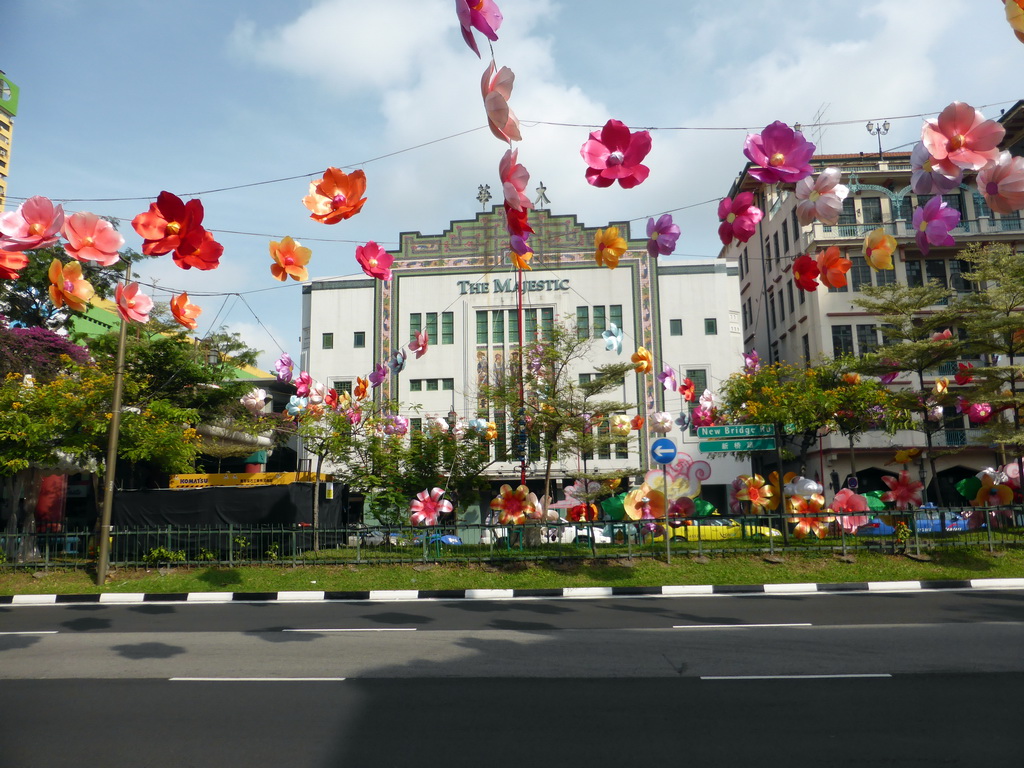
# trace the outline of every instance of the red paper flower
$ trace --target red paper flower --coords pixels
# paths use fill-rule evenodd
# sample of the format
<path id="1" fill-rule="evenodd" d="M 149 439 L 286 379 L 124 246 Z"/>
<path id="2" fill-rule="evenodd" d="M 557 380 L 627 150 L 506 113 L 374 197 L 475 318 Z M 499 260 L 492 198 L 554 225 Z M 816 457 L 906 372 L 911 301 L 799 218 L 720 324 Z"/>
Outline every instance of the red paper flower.
<path id="1" fill-rule="evenodd" d="M 506 206 L 518 211 L 522 211 L 531 208 L 532 204 L 524 192 L 529 181 L 530 175 L 526 168 L 518 163 L 518 150 L 509 149 L 503 156 L 499 164 L 499 175 L 503 185 L 503 192 Z"/>
<path id="2" fill-rule="evenodd" d="M 807 254 L 802 254 L 795 259 L 793 266 L 793 278 L 798 288 L 806 292 L 814 292 L 818 286 L 819 268 L 817 263 L 812 257 Z"/>
<path id="3" fill-rule="evenodd" d="M 514 491 L 507 483 L 499 488 L 499 495 L 490 501 L 490 508 L 494 511 L 499 513 L 498 522 L 503 525 L 509 524 L 518 525 L 525 524 L 527 518 L 535 515 L 539 504 L 535 494 L 531 493 L 525 485 L 519 485 Z"/>
<path id="4" fill-rule="evenodd" d="M 690 378 L 684 378 L 683 382 L 679 386 L 678 391 L 683 397 L 684 401 L 689 402 L 693 402 L 696 396 L 695 391 L 695 384 Z"/>
<path id="5" fill-rule="evenodd" d="M 973 380 L 973 376 L 968 372 L 975 367 L 972 363 L 958 363 L 958 371 L 955 375 L 954 378 L 957 384 L 962 386 L 971 383 Z"/>
<path id="6" fill-rule="evenodd" d="M 203 271 L 215 269 L 219 266 L 219 261 L 224 249 L 220 243 L 214 240 L 212 232 L 203 229 L 197 245 L 191 242 L 183 243 L 176 248 L 172 257 L 175 264 L 181 268 L 186 270 L 194 267 Z"/>
<path id="7" fill-rule="evenodd" d="M 202 203 L 197 199 L 190 200 L 186 203 L 170 192 L 163 191 L 159 194 L 156 202 L 151 204 L 148 211 L 137 215 L 132 221 L 132 227 L 144 239 L 142 252 L 147 255 L 162 255 L 183 247 L 186 252 L 197 250 L 202 246 L 205 234 L 202 224 L 204 213 Z"/>
<path id="8" fill-rule="evenodd" d="M 894 503 L 898 509 L 906 509 L 911 506 L 919 506 L 922 501 L 922 495 L 923 483 L 910 480 L 909 473 L 903 469 L 898 477 L 882 476 L 882 480 L 890 490 L 882 495 L 881 500 L 888 503 Z"/>

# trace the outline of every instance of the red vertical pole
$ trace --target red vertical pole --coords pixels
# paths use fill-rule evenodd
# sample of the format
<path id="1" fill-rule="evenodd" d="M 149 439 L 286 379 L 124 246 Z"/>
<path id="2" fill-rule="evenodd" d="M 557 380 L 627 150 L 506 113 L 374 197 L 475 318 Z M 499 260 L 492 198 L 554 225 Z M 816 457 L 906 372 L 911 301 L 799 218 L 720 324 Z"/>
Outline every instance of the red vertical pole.
<path id="1" fill-rule="evenodd" d="M 523 367 L 525 354 L 524 339 L 524 321 L 522 269 L 517 269 L 517 301 L 518 323 L 518 341 L 520 350 L 519 359 L 519 382 L 520 410 L 518 421 L 521 438 L 520 444 L 521 448 L 520 461 L 520 484 L 525 486 L 528 444 L 525 420 L 525 388 Z"/>

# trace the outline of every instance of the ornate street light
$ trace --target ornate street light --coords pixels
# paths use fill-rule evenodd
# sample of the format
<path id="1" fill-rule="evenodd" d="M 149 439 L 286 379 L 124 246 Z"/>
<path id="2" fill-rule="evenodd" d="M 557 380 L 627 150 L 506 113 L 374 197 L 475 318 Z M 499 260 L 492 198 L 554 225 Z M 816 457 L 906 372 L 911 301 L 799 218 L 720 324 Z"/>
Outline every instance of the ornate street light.
<path id="1" fill-rule="evenodd" d="M 881 142 L 881 136 L 887 135 L 890 128 L 890 124 L 887 120 L 877 126 L 874 121 L 869 121 L 866 125 L 866 129 L 870 135 L 878 137 L 878 151 L 880 161 L 883 157 Z"/>
<path id="2" fill-rule="evenodd" d="M 481 203 L 482 210 L 486 210 L 486 206 L 491 198 L 490 187 L 486 183 L 478 186 L 478 194 L 476 199 Z"/>

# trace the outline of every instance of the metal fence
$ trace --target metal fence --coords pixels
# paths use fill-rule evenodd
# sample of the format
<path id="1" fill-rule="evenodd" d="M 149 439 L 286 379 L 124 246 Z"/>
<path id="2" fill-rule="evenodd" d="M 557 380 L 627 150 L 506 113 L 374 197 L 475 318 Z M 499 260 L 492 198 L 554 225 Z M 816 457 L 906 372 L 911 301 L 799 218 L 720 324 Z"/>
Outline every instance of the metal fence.
<path id="1" fill-rule="evenodd" d="M 264 527 L 114 529 L 111 533 L 111 565 L 130 567 L 338 564 L 389 564 L 427 562 L 471 562 L 678 557 L 735 553 L 818 552 L 853 553 L 858 551 L 911 552 L 954 547 L 999 548 L 1024 546 L 1024 506 L 993 509 L 962 508 L 867 515 L 832 515 L 801 519 L 780 515 L 692 518 L 663 529 L 661 521 L 602 521 L 591 523 L 538 523 L 519 526 L 457 524 L 427 528 L 403 526 L 355 527 L 321 530 L 317 539 L 310 527 Z M 95 562 L 97 537 L 94 531 L 69 531 L 58 533 L 0 535 L 0 567 L 28 568 L 53 567 L 86 568 Z"/>

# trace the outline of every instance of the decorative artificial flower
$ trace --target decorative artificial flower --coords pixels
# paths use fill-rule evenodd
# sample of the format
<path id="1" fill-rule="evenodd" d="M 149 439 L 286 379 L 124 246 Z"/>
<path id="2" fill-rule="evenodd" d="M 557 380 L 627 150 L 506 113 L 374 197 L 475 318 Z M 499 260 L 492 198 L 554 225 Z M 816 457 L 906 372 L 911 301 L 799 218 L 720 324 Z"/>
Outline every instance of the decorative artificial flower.
<path id="1" fill-rule="evenodd" d="M 536 496 L 524 485 L 519 485 L 514 491 L 507 483 L 499 488 L 499 495 L 490 501 L 490 508 L 498 514 L 498 523 L 502 525 L 512 524 L 517 525 L 525 524 L 527 518 L 533 516 L 539 504 Z"/>
<path id="2" fill-rule="evenodd" d="M 888 503 L 894 503 L 898 509 L 906 509 L 911 506 L 921 506 L 923 483 L 910 480 L 909 472 L 902 470 L 897 477 L 883 475 L 881 479 L 890 490 L 881 496 L 882 501 Z"/>
<path id="3" fill-rule="evenodd" d="M 66 218 L 63 225 L 62 232 L 67 241 L 64 245 L 64 249 L 69 255 L 77 260 L 95 262 L 102 266 L 111 266 L 119 260 L 119 250 L 124 244 L 124 239 L 110 222 L 91 213 L 79 212 Z"/>
<path id="4" fill-rule="evenodd" d="M 492 42 L 498 39 L 497 31 L 500 27 L 503 17 L 496 3 L 491 0 L 456 0 L 456 10 L 460 25 L 463 38 L 472 51 L 480 58 L 480 53 L 472 30 L 476 29 Z"/>
<path id="5" fill-rule="evenodd" d="M 304 397 L 308 395 L 314 383 L 310 374 L 305 371 L 301 371 L 295 383 L 297 396 Z"/>
<path id="6" fill-rule="evenodd" d="M 279 359 L 275 363 L 275 368 L 277 379 L 282 382 L 287 383 L 291 383 L 294 369 L 294 363 L 292 359 L 287 353 L 283 353 Z"/>
<path id="7" fill-rule="evenodd" d="M 597 187 L 608 187 L 617 181 L 622 188 L 632 188 L 643 182 L 649 175 L 650 169 L 641 163 L 650 151 L 652 143 L 650 133 L 646 131 L 630 132 L 627 126 L 617 120 L 609 119 L 600 131 L 591 132 L 589 139 L 581 146 L 581 155 L 588 165 L 585 177 L 590 184 Z"/>
<path id="8" fill-rule="evenodd" d="M 296 395 L 292 395 L 285 407 L 287 414 L 293 418 L 299 418 L 306 409 L 308 405 L 308 399 Z"/>
<path id="9" fill-rule="evenodd" d="M 567 512 L 567 519 L 572 522 L 595 522 L 598 518 L 598 510 L 595 504 L 581 503 L 569 508 Z"/>
<path id="10" fill-rule="evenodd" d="M 971 503 L 976 506 L 1003 506 L 1013 503 L 1013 491 L 1011 487 L 1005 484 L 995 482 L 993 475 L 986 472 L 981 477 L 981 486 Z"/>
<path id="11" fill-rule="evenodd" d="M 604 331 L 602 334 L 605 344 L 606 351 L 614 351 L 621 356 L 623 348 L 623 330 L 611 322 L 609 329 Z"/>
<path id="12" fill-rule="evenodd" d="M 730 514 L 739 515 L 743 513 L 742 503 L 737 494 L 746 487 L 744 480 L 744 476 L 738 476 L 733 480 L 728 489 L 728 503 Z"/>
<path id="13" fill-rule="evenodd" d="M 327 389 L 325 385 L 317 381 L 313 381 L 309 388 L 307 397 L 310 405 L 322 405 L 325 401 L 327 394 Z"/>
<path id="14" fill-rule="evenodd" d="M 392 354 L 387 363 L 389 369 L 393 375 L 398 375 L 404 370 L 407 358 L 406 354 L 403 351 L 399 350 Z"/>
<path id="15" fill-rule="evenodd" d="M 803 225 L 809 225 L 816 219 L 827 225 L 836 225 L 843 207 L 843 202 L 849 193 L 849 188 L 839 183 L 841 176 L 841 170 L 828 166 L 812 181 L 809 175 L 796 183 L 795 192 L 797 200 L 796 209 L 798 221 Z"/>
<path id="16" fill-rule="evenodd" d="M 1014 33 L 1018 40 L 1024 43 L 1024 0 L 1004 0 L 1006 18 L 1008 22 L 1013 29 Z"/>
<path id="17" fill-rule="evenodd" d="M 197 319 L 202 312 L 201 308 L 193 304 L 189 303 L 187 291 L 171 299 L 170 304 L 170 309 L 175 320 L 181 325 L 191 330 L 195 330 L 198 324 Z"/>
<path id="18" fill-rule="evenodd" d="M 150 204 L 148 211 L 139 214 L 133 218 L 132 225 L 135 230 L 144 240 L 142 250 L 145 255 L 162 255 L 183 247 L 187 252 L 202 247 L 206 231 L 202 226 L 204 211 L 200 200 L 192 199 L 185 203 L 178 196 L 163 190 L 158 196 L 156 202 Z"/>
<path id="19" fill-rule="evenodd" d="M 743 153 L 755 166 L 749 170 L 751 176 L 764 184 L 785 183 L 795 183 L 814 172 L 809 162 L 815 151 L 815 145 L 804 138 L 802 133 L 793 129 L 781 121 L 775 121 L 764 129 L 760 134 L 749 134 L 745 140 Z"/>
<path id="20" fill-rule="evenodd" d="M 960 223 L 960 213 L 951 207 L 939 196 L 934 196 L 922 207 L 916 208 L 913 215 L 913 227 L 917 244 L 923 254 L 927 255 L 931 246 L 955 246 L 955 239 L 948 233 Z"/>
<path id="21" fill-rule="evenodd" d="M 764 477 L 758 474 L 750 476 L 743 475 L 736 478 L 744 484 L 736 493 L 736 499 L 740 501 L 748 501 L 751 505 L 751 511 L 755 514 L 765 511 L 769 502 L 775 495 L 774 489 L 766 482 Z"/>
<path id="22" fill-rule="evenodd" d="M 251 390 L 240 399 L 240 403 L 249 411 L 254 414 L 258 414 L 262 412 L 265 406 L 267 398 L 267 394 L 265 390 L 260 388 L 255 388 Z"/>
<path id="23" fill-rule="evenodd" d="M 635 353 L 631 356 L 631 360 L 634 364 L 634 368 L 637 373 L 647 374 L 653 372 L 653 359 L 651 353 L 644 347 L 640 345 Z"/>
<path id="24" fill-rule="evenodd" d="M 309 402 L 306 409 L 306 414 L 316 419 L 321 418 L 325 412 L 324 407 L 322 403 L 317 403 Z"/>
<path id="25" fill-rule="evenodd" d="M 937 395 L 942 395 L 948 393 L 948 379 L 944 377 L 939 377 L 934 383 L 932 392 Z"/>
<path id="26" fill-rule="evenodd" d="M 684 410 L 675 421 L 675 423 L 680 429 L 684 433 L 691 427 L 691 421 L 690 414 Z"/>
<path id="27" fill-rule="evenodd" d="M 85 311 L 89 300 L 94 296 L 94 290 L 90 283 L 82 277 L 82 265 L 76 261 L 63 266 L 58 259 L 54 259 L 51 263 L 48 273 L 50 282 L 49 295 L 54 307 L 58 309 L 66 305 L 72 310 L 79 312 Z"/>
<path id="28" fill-rule="evenodd" d="M 714 409 L 701 406 L 692 411 L 690 415 L 693 426 L 700 427 L 713 426 L 716 418 L 716 413 Z"/>
<path id="29" fill-rule="evenodd" d="M 760 369 L 760 361 L 758 352 L 753 350 L 748 353 L 746 352 L 742 353 L 744 363 L 743 370 L 744 374 L 751 375 L 757 373 Z"/>
<path id="30" fill-rule="evenodd" d="M 504 65 L 499 71 L 492 60 L 484 72 L 481 82 L 481 90 L 490 130 L 495 137 L 504 142 L 518 141 L 522 140 L 518 119 L 508 105 L 514 83 L 515 76 L 511 69 Z"/>
<path id="31" fill-rule="evenodd" d="M 952 333 L 951 329 L 947 328 L 942 331 L 934 333 L 931 337 L 931 341 L 936 342 L 943 342 L 948 341 L 952 339 Z"/>
<path id="32" fill-rule="evenodd" d="M 493 441 L 497 438 L 498 434 L 496 423 L 492 421 L 488 421 L 486 428 L 484 431 L 484 438 L 488 441 Z"/>
<path id="33" fill-rule="evenodd" d="M 973 403 L 968 406 L 966 413 L 971 424 L 984 424 L 988 422 L 993 413 L 993 409 L 989 403 Z"/>
<path id="34" fill-rule="evenodd" d="M 383 363 L 379 363 L 374 366 L 374 368 L 368 377 L 371 386 L 375 389 L 380 386 L 387 377 L 389 372 L 387 366 Z"/>
<path id="35" fill-rule="evenodd" d="M 917 143 L 911 153 L 911 187 L 913 192 L 918 195 L 943 194 L 950 192 L 961 184 L 964 170 L 949 163 L 939 164 L 921 141 Z"/>
<path id="36" fill-rule="evenodd" d="M 410 422 L 408 418 L 400 415 L 390 415 L 387 419 L 384 429 L 385 434 L 403 437 L 408 434 L 410 426 Z"/>
<path id="37" fill-rule="evenodd" d="M 466 435 L 468 428 L 468 422 L 462 418 L 458 418 L 451 430 L 452 435 L 457 439 L 461 440 Z"/>
<path id="38" fill-rule="evenodd" d="M 203 271 L 211 270 L 217 268 L 224 249 L 222 244 L 214 240 L 212 232 L 204 229 L 197 242 L 184 242 L 175 249 L 172 256 L 174 262 L 178 267 L 186 270 L 194 267 Z"/>
<path id="39" fill-rule="evenodd" d="M 529 208 L 515 209 L 506 202 L 503 205 L 506 218 L 506 228 L 510 236 L 517 235 L 523 237 L 535 231 L 530 227 L 528 218 Z"/>
<path id="40" fill-rule="evenodd" d="M 897 379 L 900 374 L 900 370 L 896 370 L 879 376 L 879 382 L 886 385 L 890 384 Z M 896 366 L 895 362 L 891 360 L 885 360 L 884 363 L 890 366 Z"/>
<path id="41" fill-rule="evenodd" d="M 372 240 L 363 245 L 355 248 L 355 256 L 363 272 L 370 277 L 384 281 L 390 280 L 392 276 L 391 268 L 394 258 Z"/>
<path id="42" fill-rule="evenodd" d="M 944 418 L 944 411 L 943 406 L 935 402 L 933 399 L 929 398 L 922 405 L 925 417 L 928 421 L 935 422 L 941 422 Z"/>
<path id="43" fill-rule="evenodd" d="M 916 448 L 910 448 L 908 449 L 901 449 L 896 451 L 893 462 L 889 463 L 902 464 L 908 464 L 914 457 L 920 453 L 920 450 Z"/>
<path id="44" fill-rule="evenodd" d="M 678 387 L 675 370 L 672 366 L 665 365 L 662 372 L 657 375 L 658 382 L 661 382 L 665 390 L 671 392 L 676 392 Z"/>
<path id="45" fill-rule="evenodd" d="M 860 384 L 861 380 L 860 374 L 855 372 L 847 372 L 842 375 L 842 380 L 847 384 L 854 386 Z"/>
<path id="46" fill-rule="evenodd" d="M 793 275 L 794 281 L 799 289 L 806 292 L 814 292 L 817 288 L 819 284 L 817 279 L 819 275 L 819 268 L 817 263 L 809 254 L 802 254 L 795 259 L 793 265 Z"/>
<path id="47" fill-rule="evenodd" d="M 839 522 L 844 531 L 848 533 L 855 533 L 860 526 L 869 522 L 869 515 L 862 514 L 870 511 L 867 498 L 855 492 L 849 488 L 844 488 L 836 493 L 830 506 L 831 511 L 839 515 Z"/>
<path id="48" fill-rule="evenodd" d="M 957 384 L 963 386 L 970 383 L 974 380 L 972 375 L 968 372 L 974 368 L 973 364 L 968 362 L 966 363 L 960 362 L 958 365 L 958 371 L 955 375 L 954 378 Z"/>
<path id="49" fill-rule="evenodd" d="M 610 433 L 615 436 L 621 437 L 628 436 L 631 429 L 630 418 L 623 414 L 613 414 L 610 418 L 609 425 Z"/>
<path id="50" fill-rule="evenodd" d="M 619 259 L 626 251 L 628 247 L 626 240 L 619 236 L 619 231 L 617 227 L 611 226 L 605 229 L 598 229 L 595 234 L 595 260 L 598 266 L 605 266 L 612 270 L 618 265 Z"/>
<path id="51" fill-rule="evenodd" d="M 28 257 L 19 252 L 0 250 L 0 279 L 9 280 L 17 280 L 19 277 L 19 271 L 28 265 L 29 261 Z"/>
<path id="52" fill-rule="evenodd" d="M 304 247 L 289 236 L 285 236 L 280 242 L 274 241 L 269 242 L 269 252 L 274 262 L 271 266 L 272 277 L 280 281 L 285 281 L 289 276 L 298 281 L 304 281 L 308 279 L 308 271 L 306 267 L 311 256 L 311 249 Z"/>
<path id="53" fill-rule="evenodd" d="M 703 407 L 709 410 L 715 408 L 715 403 L 714 394 L 709 389 L 705 389 L 699 399 L 699 404 Z"/>
<path id="54" fill-rule="evenodd" d="M 1005 128 L 995 120 L 986 120 L 980 111 L 963 102 L 953 102 L 940 113 L 937 120 L 927 120 L 922 130 L 922 141 L 930 155 L 940 164 L 947 162 L 960 169 L 976 171 L 999 156 L 999 145 L 1005 134 Z"/>
<path id="55" fill-rule="evenodd" d="M 696 387 L 690 379 L 683 379 L 683 383 L 679 385 L 679 392 L 687 402 L 693 402 L 693 400 L 697 395 Z"/>
<path id="56" fill-rule="evenodd" d="M 449 426 L 445 418 L 442 416 L 434 414 L 427 414 L 424 424 L 426 431 L 441 434 L 448 432 Z"/>
<path id="57" fill-rule="evenodd" d="M 415 355 L 416 359 L 421 358 L 427 351 L 429 344 L 429 336 L 427 331 L 415 331 L 413 341 L 409 343 L 409 348 Z"/>
<path id="58" fill-rule="evenodd" d="M 361 423 L 362 419 L 362 410 L 357 406 L 351 408 L 346 411 L 346 418 L 353 427 Z"/>
<path id="59" fill-rule="evenodd" d="M 62 206 L 53 204 L 48 198 L 41 196 L 33 196 L 24 201 L 16 210 L 0 214 L 0 249 L 8 251 L 22 251 L 47 247 L 57 243 L 65 218 Z"/>
<path id="60" fill-rule="evenodd" d="M 356 385 L 353 391 L 353 396 L 358 402 L 367 398 L 369 387 L 369 381 L 360 377 L 356 377 Z"/>
<path id="61" fill-rule="evenodd" d="M 328 388 L 324 397 L 324 406 L 334 411 L 337 411 L 339 403 L 339 396 L 337 390 L 333 388 Z"/>
<path id="62" fill-rule="evenodd" d="M 847 279 L 846 275 L 853 263 L 848 259 L 843 257 L 837 246 L 831 246 L 818 254 L 817 264 L 821 281 L 825 286 L 833 288 L 842 288 L 847 286 Z"/>
<path id="63" fill-rule="evenodd" d="M 441 515 L 453 512 L 452 502 L 443 498 L 445 491 L 441 488 L 435 487 L 429 490 L 425 489 L 419 492 L 416 497 L 410 504 L 410 525 L 415 526 L 436 526 Z"/>
<path id="64" fill-rule="evenodd" d="M 533 255 L 532 249 L 529 245 L 525 236 L 513 235 L 510 240 L 510 258 L 513 264 L 517 269 L 525 271 L 533 271 L 529 263 Z"/>
<path id="65" fill-rule="evenodd" d="M 517 211 L 521 211 L 532 208 L 532 204 L 525 192 L 531 176 L 524 166 L 518 163 L 518 150 L 509 149 L 504 154 L 499 164 L 499 177 L 502 182 L 504 198 L 506 205 Z"/>
<path id="66" fill-rule="evenodd" d="M 656 222 L 653 217 L 649 218 L 646 229 L 648 239 L 647 250 L 650 257 L 655 258 L 660 255 L 669 255 L 674 252 L 680 233 L 680 227 L 674 223 L 671 214 L 663 214 Z"/>
<path id="67" fill-rule="evenodd" d="M 650 428 L 653 433 L 663 435 L 667 434 L 671 431 L 673 422 L 672 414 L 668 412 L 653 412 L 650 417 L 649 424 Z"/>
<path id="68" fill-rule="evenodd" d="M 643 417 L 638 414 L 632 418 L 630 422 L 630 426 L 632 430 L 637 431 L 641 430 L 643 426 L 645 421 L 644 417 Z"/>
<path id="69" fill-rule="evenodd" d="M 665 518 L 665 497 L 661 491 L 654 489 L 645 481 L 638 487 L 633 488 L 628 492 L 623 500 L 624 513 L 626 518 L 633 521 L 660 519 Z"/>
<path id="70" fill-rule="evenodd" d="M 328 167 L 321 178 L 310 182 L 309 193 L 302 201 L 311 213 L 310 218 L 325 224 L 334 224 L 358 214 L 365 203 L 366 177 L 361 169 L 348 174 L 335 167 Z"/>
<path id="71" fill-rule="evenodd" d="M 898 246 L 894 237 L 885 232 L 884 228 L 879 227 L 873 230 L 866 236 L 863 247 L 863 254 L 869 265 L 876 270 L 894 270 L 892 256 Z"/>
<path id="72" fill-rule="evenodd" d="M 790 513 L 794 515 L 786 520 L 791 523 L 796 523 L 793 533 L 796 538 L 801 539 L 805 538 L 808 534 L 812 534 L 823 540 L 828 534 L 829 525 L 835 518 L 831 515 L 824 516 L 820 514 L 824 505 L 824 497 L 818 493 L 807 497 L 797 495 L 790 497 L 788 501 Z"/>
<path id="73" fill-rule="evenodd" d="M 1009 152 L 1003 150 L 997 158 L 979 171 L 977 177 L 977 185 L 987 204 L 993 211 L 1006 215 L 1024 209 L 1024 157 L 1011 156 Z"/>
<path id="74" fill-rule="evenodd" d="M 754 235 L 758 223 L 763 219 L 764 213 L 753 204 L 753 192 L 748 191 L 739 193 L 734 199 L 726 197 L 721 200 L 718 207 L 718 217 L 722 222 L 718 231 L 721 242 L 725 245 L 729 245 L 734 239 L 741 243 L 745 243 Z"/>

